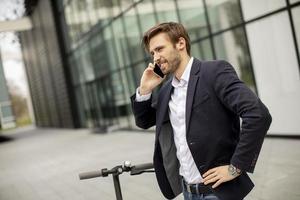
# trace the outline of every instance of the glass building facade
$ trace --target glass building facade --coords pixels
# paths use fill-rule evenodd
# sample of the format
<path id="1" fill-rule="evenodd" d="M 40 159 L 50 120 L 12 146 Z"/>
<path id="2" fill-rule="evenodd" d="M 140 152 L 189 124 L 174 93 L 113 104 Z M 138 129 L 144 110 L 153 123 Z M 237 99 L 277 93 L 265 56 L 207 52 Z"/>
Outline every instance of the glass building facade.
<path id="1" fill-rule="evenodd" d="M 1 55 L 0 56 L 0 130 L 3 129 L 14 128 L 16 125 L 12 107 L 8 90 L 6 81 L 2 64 Z"/>
<path id="2" fill-rule="evenodd" d="M 169 21 L 180 22 L 186 27 L 191 38 L 191 55 L 202 60 L 224 59 L 230 62 L 235 68 L 239 76 L 269 107 L 274 119 L 270 132 L 277 134 L 300 134 L 300 128 L 297 121 L 300 117 L 300 58 L 299 50 L 300 40 L 300 0 L 294 0 L 80 0 L 57 0 L 52 3 L 56 26 L 60 31 L 63 57 L 66 61 L 64 67 L 70 74 L 69 89 L 73 90 L 74 107 L 78 115 L 79 127 L 100 127 L 115 126 L 123 128 L 134 128 L 130 102 L 130 97 L 135 91 L 139 83 L 142 73 L 152 58 L 143 51 L 141 44 L 141 39 L 144 32 L 157 23 Z"/>

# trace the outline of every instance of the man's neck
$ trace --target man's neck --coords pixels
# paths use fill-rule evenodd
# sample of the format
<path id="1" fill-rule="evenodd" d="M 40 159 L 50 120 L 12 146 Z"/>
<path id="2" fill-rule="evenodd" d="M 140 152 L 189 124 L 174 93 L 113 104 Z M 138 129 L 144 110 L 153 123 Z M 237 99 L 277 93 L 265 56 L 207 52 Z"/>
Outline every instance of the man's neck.
<path id="1" fill-rule="evenodd" d="M 180 80 L 184 72 L 191 57 L 189 56 L 184 56 L 178 68 L 174 73 L 174 77 L 175 76 L 177 80 Z"/>

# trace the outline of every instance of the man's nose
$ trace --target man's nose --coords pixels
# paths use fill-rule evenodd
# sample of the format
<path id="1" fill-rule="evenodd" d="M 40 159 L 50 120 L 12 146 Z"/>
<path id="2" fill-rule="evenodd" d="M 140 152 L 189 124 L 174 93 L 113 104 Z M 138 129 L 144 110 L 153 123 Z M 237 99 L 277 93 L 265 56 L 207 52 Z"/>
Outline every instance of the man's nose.
<path id="1" fill-rule="evenodd" d="M 160 55 L 157 53 L 156 52 L 153 56 L 154 63 L 158 63 L 159 65 Z"/>

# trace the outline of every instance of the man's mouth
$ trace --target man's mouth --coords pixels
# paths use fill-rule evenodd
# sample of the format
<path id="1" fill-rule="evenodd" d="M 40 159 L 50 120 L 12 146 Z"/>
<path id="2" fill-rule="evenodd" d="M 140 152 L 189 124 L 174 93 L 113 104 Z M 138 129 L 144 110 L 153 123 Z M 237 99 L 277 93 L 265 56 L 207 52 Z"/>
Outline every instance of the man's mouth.
<path id="1" fill-rule="evenodd" d="M 166 62 L 165 62 L 161 64 L 160 65 L 160 69 L 163 70 L 164 70 L 166 66 Z"/>

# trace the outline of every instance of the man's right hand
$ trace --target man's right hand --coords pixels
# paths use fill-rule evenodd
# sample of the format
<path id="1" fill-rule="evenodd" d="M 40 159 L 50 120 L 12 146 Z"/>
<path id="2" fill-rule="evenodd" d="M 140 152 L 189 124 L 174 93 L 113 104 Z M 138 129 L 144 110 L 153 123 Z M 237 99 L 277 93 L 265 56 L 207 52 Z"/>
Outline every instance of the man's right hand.
<path id="1" fill-rule="evenodd" d="M 148 66 L 143 73 L 142 77 L 141 78 L 139 90 L 140 95 L 145 95 L 151 93 L 158 85 L 162 83 L 162 81 L 166 78 L 162 78 L 154 72 L 154 65 L 151 63 L 150 62 Z"/>

